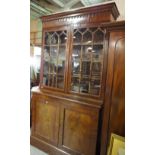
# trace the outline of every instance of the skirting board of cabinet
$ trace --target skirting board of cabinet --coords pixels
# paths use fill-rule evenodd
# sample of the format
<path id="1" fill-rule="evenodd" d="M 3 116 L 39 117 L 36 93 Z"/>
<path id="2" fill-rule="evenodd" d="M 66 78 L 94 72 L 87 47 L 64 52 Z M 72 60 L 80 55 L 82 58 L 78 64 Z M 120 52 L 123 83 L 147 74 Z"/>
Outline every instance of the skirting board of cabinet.
<path id="1" fill-rule="evenodd" d="M 35 137 L 31 136 L 30 139 L 30 144 L 34 146 L 47 153 L 50 155 L 71 155 L 67 153 L 66 152 L 61 150 L 56 147 L 45 142 Z"/>

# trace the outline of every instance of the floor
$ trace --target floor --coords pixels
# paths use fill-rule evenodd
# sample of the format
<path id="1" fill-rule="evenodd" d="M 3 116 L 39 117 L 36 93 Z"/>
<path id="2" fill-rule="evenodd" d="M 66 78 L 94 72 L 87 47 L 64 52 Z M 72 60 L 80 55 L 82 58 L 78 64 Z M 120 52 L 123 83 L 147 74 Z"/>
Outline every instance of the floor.
<path id="1" fill-rule="evenodd" d="M 48 154 L 42 151 L 35 147 L 31 145 L 30 148 L 30 155 L 48 155 Z"/>

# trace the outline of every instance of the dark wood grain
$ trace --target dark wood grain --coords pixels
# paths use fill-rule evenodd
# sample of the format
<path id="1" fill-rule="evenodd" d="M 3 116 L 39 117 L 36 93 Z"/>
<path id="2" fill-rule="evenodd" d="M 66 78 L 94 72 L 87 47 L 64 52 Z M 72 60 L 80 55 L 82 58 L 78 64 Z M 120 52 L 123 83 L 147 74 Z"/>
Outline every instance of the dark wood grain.
<path id="1" fill-rule="evenodd" d="M 43 85 L 43 69 L 44 65 L 43 60 L 43 49 L 42 52 L 41 61 L 40 86 L 32 89 L 32 123 L 31 144 L 37 147 L 51 155 L 106 155 L 107 146 L 110 133 L 113 132 L 124 135 L 124 60 L 124 32 L 125 22 L 123 21 L 116 22 L 119 13 L 115 3 L 111 2 L 103 5 L 98 5 L 65 12 L 42 17 L 43 25 L 43 34 L 42 45 L 44 48 L 45 42 L 45 32 L 52 32 L 66 30 L 67 32 L 67 37 L 64 80 L 64 90 Z M 103 58 L 101 64 L 103 64 L 101 68 L 100 81 L 101 88 L 98 95 L 82 93 L 78 93 L 71 91 L 70 86 L 71 88 L 72 67 L 73 35 L 74 37 L 73 30 L 79 28 L 101 28 L 105 33 L 103 45 Z"/>
<path id="2" fill-rule="evenodd" d="M 57 145 L 58 141 L 59 122 L 59 103 L 58 103 L 54 101 L 48 100 L 50 99 L 44 96 L 42 96 L 36 95 L 33 104 L 33 109 L 32 113 L 33 121 L 32 135 L 40 138 L 41 139 L 54 145 Z"/>
<path id="3" fill-rule="evenodd" d="M 119 12 L 117 8 L 115 3 L 113 1 L 112 3 L 100 5 L 87 7 L 88 8 L 83 8 L 70 11 L 61 13 L 57 13 L 49 16 L 44 16 L 41 18 L 43 22 L 43 28 L 55 27 L 56 26 L 68 25 L 74 23 L 74 24 L 79 23 L 85 23 L 102 22 L 108 22 L 116 20 L 119 15 Z"/>
<path id="4" fill-rule="evenodd" d="M 62 149 L 74 155 L 79 154 L 91 155 L 95 154 L 96 149 L 96 145 L 94 145 L 96 142 L 97 138 L 97 134 L 98 128 L 97 130 L 98 125 L 99 109 L 92 108 L 84 106 L 76 105 L 75 103 L 71 103 L 65 104 L 61 107 L 61 127 L 60 129 L 61 133 L 59 139 L 60 144 L 59 145 Z"/>
<path id="5" fill-rule="evenodd" d="M 112 31 L 110 34 L 109 46 L 108 59 L 106 87 L 105 98 L 104 109 L 103 120 L 102 129 L 101 150 L 101 155 L 106 155 L 107 148 L 109 137 L 110 139 L 110 134 L 113 132 L 120 135 L 124 136 L 125 128 L 125 118 L 124 114 L 125 110 L 125 55 L 125 47 L 124 49 L 125 44 L 124 39 L 125 35 L 124 30 Z"/>
<path id="6" fill-rule="evenodd" d="M 125 136 L 125 51 L 125 46 L 124 48 L 125 42 L 123 35 L 117 42 L 115 48 L 115 53 L 114 66 L 114 70 L 113 85 L 111 97 L 111 108 L 110 115 L 109 132 L 112 133 L 112 132 L 122 136 Z"/>

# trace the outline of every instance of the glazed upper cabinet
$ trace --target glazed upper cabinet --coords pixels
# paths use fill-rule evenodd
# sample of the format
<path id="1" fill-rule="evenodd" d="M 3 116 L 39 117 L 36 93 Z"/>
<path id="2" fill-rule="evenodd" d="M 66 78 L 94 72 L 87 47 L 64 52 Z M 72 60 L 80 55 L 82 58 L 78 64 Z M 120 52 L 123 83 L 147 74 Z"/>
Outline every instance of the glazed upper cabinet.
<path id="1" fill-rule="evenodd" d="M 67 47 L 67 30 L 62 30 L 58 31 L 45 31 L 44 35 L 43 54 L 43 62 L 42 85 L 46 87 L 53 88 L 57 89 L 64 90 L 65 80 L 66 63 Z"/>
<path id="2" fill-rule="evenodd" d="M 70 57 L 71 57 L 70 67 L 71 73 L 70 83 L 70 87 L 69 87 L 71 92 L 75 92 L 81 94 L 88 94 L 94 96 L 100 96 L 102 77 L 104 57 L 104 51 L 105 29 L 101 27 L 91 27 L 89 28 L 84 28 L 74 29 L 73 31 L 72 44 L 71 48 L 72 48 Z"/>
<path id="3" fill-rule="evenodd" d="M 94 97 L 99 98 L 103 97 L 103 84 L 105 76 L 104 58 L 105 50 L 105 45 L 106 27 L 102 26 L 102 23 L 105 22 L 114 21 L 118 15 L 118 11 L 115 3 L 108 3 L 110 4 L 76 10 L 71 13 L 71 12 L 60 13 L 49 16 L 42 17 L 43 25 L 43 46 L 41 70 L 41 89 L 54 90 L 70 94 L 74 94 L 87 97 Z"/>
<path id="4" fill-rule="evenodd" d="M 44 31 L 43 59 L 42 86 L 46 88 L 56 89 L 62 91 L 68 90 L 68 92 L 80 94 L 84 94 L 92 96 L 100 96 L 101 92 L 102 85 L 103 65 L 104 61 L 105 39 L 106 30 L 102 27 L 92 27 L 88 28 L 71 29 L 73 33 L 68 33 L 67 30 L 55 31 Z M 69 69 L 67 73 L 67 68 L 68 68 L 67 64 L 69 64 Z M 67 78 L 68 86 L 65 81 Z M 68 37 L 70 39 L 68 42 Z"/>
<path id="5" fill-rule="evenodd" d="M 102 128 L 101 130 L 102 124 L 108 127 L 109 115 L 113 118 L 118 118 L 119 111 L 115 113 L 116 109 L 114 108 L 110 109 L 110 106 L 105 106 L 105 100 L 109 95 L 108 91 L 111 90 L 113 85 L 108 86 L 108 81 L 113 79 L 113 70 L 110 70 L 109 66 L 113 66 L 114 62 L 109 59 L 111 52 L 114 49 L 108 47 L 114 44 L 112 43 L 114 37 L 112 34 L 113 31 L 124 31 L 124 22 L 116 22 L 119 13 L 115 3 L 113 1 L 105 4 L 64 12 L 42 17 L 43 26 L 42 55 L 41 62 L 40 83 L 39 87 L 33 89 L 32 98 L 32 123 L 31 144 L 43 150 L 51 155 L 100 155 L 100 147 L 105 148 L 106 144 L 107 131 L 105 131 L 101 134 Z M 117 88 L 112 97 L 117 100 L 118 92 Z M 118 73 L 114 79 L 115 84 L 120 79 Z M 101 141 L 101 135 L 105 138 L 104 142 Z M 121 63 L 117 68 L 118 71 L 121 65 Z M 119 101 L 115 105 L 119 106 Z M 104 114 L 105 118 L 101 118 Z M 113 128 L 117 127 L 113 124 Z M 104 146 L 100 146 L 101 142 Z M 106 152 L 104 148 L 103 152 Z"/>

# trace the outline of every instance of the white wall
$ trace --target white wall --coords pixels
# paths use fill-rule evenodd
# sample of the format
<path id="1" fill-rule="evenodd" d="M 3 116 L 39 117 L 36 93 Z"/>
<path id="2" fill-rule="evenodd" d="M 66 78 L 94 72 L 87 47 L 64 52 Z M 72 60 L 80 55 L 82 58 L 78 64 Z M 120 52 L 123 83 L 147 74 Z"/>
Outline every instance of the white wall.
<path id="1" fill-rule="evenodd" d="M 120 15 L 118 19 L 116 20 L 125 20 L 125 0 L 114 0 L 117 6 L 120 13 Z"/>

